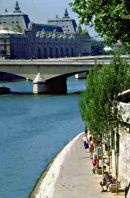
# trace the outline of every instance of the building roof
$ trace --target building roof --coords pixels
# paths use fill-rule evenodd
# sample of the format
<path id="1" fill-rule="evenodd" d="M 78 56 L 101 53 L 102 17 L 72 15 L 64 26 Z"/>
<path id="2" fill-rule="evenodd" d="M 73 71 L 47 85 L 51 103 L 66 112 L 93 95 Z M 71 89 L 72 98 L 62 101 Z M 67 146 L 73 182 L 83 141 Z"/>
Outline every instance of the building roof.
<path id="1" fill-rule="evenodd" d="M 62 28 L 58 26 L 45 24 L 35 24 L 35 27 L 37 31 L 41 31 L 50 32 L 63 32 Z"/>
<path id="2" fill-rule="evenodd" d="M 13 20 L 19 20 L 17 18 L 17 16 L 23 18 L 23 19 L 26 29 L 28 29 L 28 26 L 30 22 L 30 20 L 28 16 L 29 15 L 27 15 L 23 13 L 4 13 L 6 14 L 2 14 L 1 13 L 0 18 L 2 17 L 6 17 L 7 19 L 6 19 L 8 22 L 8 17 L 9 18 L 13 17 Z M 16 19 L 15 18 L 16 16 Z"/>
<path id="3" fill-rule="evenodd" d="M 20 7 L 18 3 L 18 1 L 16 1 L 15 7 L 13 12 L 8 12 L 6 8 L 5 11 L 5 12 L 1 14 L 0 13 L 0 17 L 7 17 L 7 21 L 10 16 L 10 18 L 13 17 L 14 18 L 18 16 L 18 17 L 22 17 L 25 24 L 26 28 L 27 29 L 30 22 L 30 20 L 27 14 L 23 14 L 25 13 L 21 12 Z"/>
<path id="4" fill-rule="evenodd" d="M 60 16 L 59 18 L 57 14 L 56 17 L 54 19 L 50 19 L 49 18 L 48 23 L 52 23 L 53 22 L 57 23 L 58 26 L 60 21 L 60 23 L 64 22 L 62 23 L 66 22 L 70 22 L 69 21 L 72 23 L 75 33 L 76 31 L 77 25 L 75 19 L 70 18 L 69 14 L 66 8 L 65 11 L 64 16 L 60 18 Z"/>
<path id="5" fill-rule="evenodd" d="M 6 8 L 5 11 L 3 14 L 0 14 L 0 20 L 3 21 L 4 19 L 6 24 L 11 23 L 9 19 L 10 18 L 11 18 L 13 22 L 15 21 L 17 22 L 18 20 L 22 21 L 22 29 L 26 29 L 25 30 L 29 29 L 30 24 L 33 24 L 35 28 L 36 31 L 54 32 L 58 32 L 63 33 L 63 28 L 59 23 L 52 25 L 54 24 L 39 24 L 31 22 L 27 14 L 24 14 L 21 10 L 18 2 L 17 0 L 13 11 L 14 12 L 8 12 Z M 65 12 L 63 17 L 61 18 L 55 17 L 57 18 L 47 21 L 50 22 L 66 22 L 71 21 L 71 23 L 73 26 L 74 31 L 76 32 L 76 29 L 77 25 L 74 19 L 71 19 L 67 10 L 66 8 L 65 11 Z M 14 26 L 14 22 L 13 24 Z M 21 25 L 21 22 L 20 23 Z M 17 26 L 17 23 L 16 24 Z"/>

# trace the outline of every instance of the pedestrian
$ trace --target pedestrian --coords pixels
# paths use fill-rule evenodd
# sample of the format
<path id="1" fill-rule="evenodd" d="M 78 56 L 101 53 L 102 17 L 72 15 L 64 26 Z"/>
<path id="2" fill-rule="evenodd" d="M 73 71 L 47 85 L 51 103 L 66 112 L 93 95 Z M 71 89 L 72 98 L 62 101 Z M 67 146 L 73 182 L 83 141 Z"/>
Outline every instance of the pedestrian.
<path id="1" fill-rule="evenodd" d="M 90 159 L 93 159 L 94 147 L 94 145 L 92 136 L 90 136 L 89 141 L 89 149 L 90 155 Z"/>
<path id="2" fill-rule="evenodd" d="M 88 140 L 85 134 L 83 137 L 84 148 L 86 151 L 89 147 Z"/>
<path id="3" fill-rule="evenodd" d="M 85 128 L 85 134 L 87 135 L 88 134 L 88 130 L 86 126 Z"/>

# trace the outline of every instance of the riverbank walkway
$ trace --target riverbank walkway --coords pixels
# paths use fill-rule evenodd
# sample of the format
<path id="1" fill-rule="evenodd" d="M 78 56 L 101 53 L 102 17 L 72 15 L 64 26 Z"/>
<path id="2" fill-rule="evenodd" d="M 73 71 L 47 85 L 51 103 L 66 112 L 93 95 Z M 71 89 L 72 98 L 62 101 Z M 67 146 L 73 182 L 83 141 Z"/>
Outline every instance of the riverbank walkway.
<path id="1" fill-rule="evenodd" d="M 85 152 L 83 145 L 82 136 L 80 136 L 72 146 L 70 150 L 67 154 L 61 168 L 60 174 L 56 182 L 54 190 L 53 198 L 124 198 L 125 196 L 123 191 L 121 194 L 121 192 L 117 195 L 116 193 L 106 192 L 101 193 L 101 188 L 99 184 L 102 179 L 102 175 L 92 174 L 92 166 L 91 161 L 89 157 L 89 152 Z"/>

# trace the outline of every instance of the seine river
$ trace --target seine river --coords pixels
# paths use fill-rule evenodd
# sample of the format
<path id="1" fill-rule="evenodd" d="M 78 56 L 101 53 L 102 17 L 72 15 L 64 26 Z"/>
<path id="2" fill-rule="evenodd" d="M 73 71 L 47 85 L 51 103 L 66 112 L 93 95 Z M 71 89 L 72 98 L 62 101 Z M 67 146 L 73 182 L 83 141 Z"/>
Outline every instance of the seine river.
<path id="1" fill-rule="evenodd" d="M 72 93 L 81 90 L 85 88 L 85 84 L 83 80 L 78 81 L 73 78 L 70 78 L 67 83 L 68 85 L 68 95 L 41 95 L 37 96 L 30 94 L 8 95 L 0 96 L 0 198 L 27 198 L 29 194 L 32 190 L 37 180 L 47 164 L 55 155 L 58 152 L 63 148 L 63 146 L 75 136 L 84 130 L 84 124 L 81 120 L 78 106 L 79 98 L 79 94 Z M 3 83 L 5 86 L 10 87 L 12 91 L 16 91 L 30 93 L 32 92 L 32 82 L 21 82 Z"/>

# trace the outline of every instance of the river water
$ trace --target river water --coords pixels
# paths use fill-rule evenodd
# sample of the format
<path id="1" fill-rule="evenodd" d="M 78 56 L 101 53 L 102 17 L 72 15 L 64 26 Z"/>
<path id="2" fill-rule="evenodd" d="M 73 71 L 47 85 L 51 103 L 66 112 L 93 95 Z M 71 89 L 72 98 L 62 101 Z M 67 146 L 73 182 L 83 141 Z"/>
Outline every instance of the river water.
<path id="1" fill-rule="evenodd" d="M 75 136 L 84 130 L 84 124 L 81 120 L 78 105 L 79 98 L 79 94 L 72 94 L 73 92 L 83 90 L 85 87 L 83 80 L 78 81 L 73 78 L 69 78 L 68 83 L 68 95 L 37 95 L 28 94 L 12 95 L 8 95 L 0 96 L 0 198 L 27 198 L 29 194 L 32 190 L 37 180 L 47 164 L 55 155 L 58 152 L 63 148 L 63 146 Z M 22 92 L 31 93 L 32 91 L 32 83 L 24 81 L 20 82 L 4 83 L 4 85 L 10 87 L 12 91 L 18 91 Z"/>

